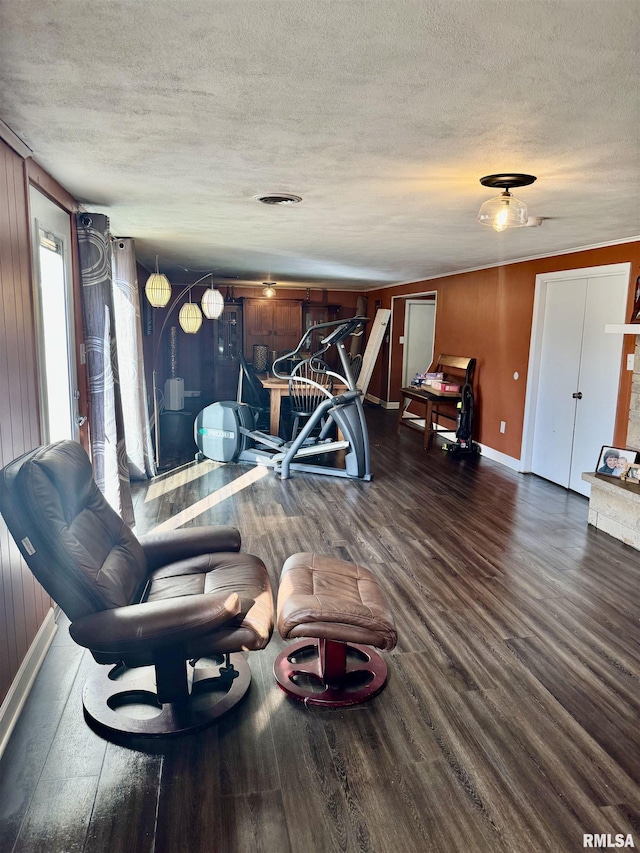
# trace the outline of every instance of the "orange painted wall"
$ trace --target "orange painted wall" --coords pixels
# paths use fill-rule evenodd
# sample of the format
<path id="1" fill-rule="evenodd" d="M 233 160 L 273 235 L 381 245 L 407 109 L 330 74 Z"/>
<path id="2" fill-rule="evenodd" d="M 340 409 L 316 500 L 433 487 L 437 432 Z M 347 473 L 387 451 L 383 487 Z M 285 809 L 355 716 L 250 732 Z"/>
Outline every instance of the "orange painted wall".
<path id="1" fill-rule="evenodd" d="M 520 459 L 535 284 L 537 274 L 628 262 L 632 263 L 627 321 L 630 317 L 633 298 L 633 285 L 640 272 L 640 241 L 512 264 L 368 292 L 370 307 L 380 300 L 380 307 L 392 308 L 392 298 L 430 291 L 437 292 L 436 324 L 434 352 L 476 357 L 476 410 L 474 437 L 483 444 L 516 459 Z M 395 298 L 389 356 L 379 359 L 369 387 L 369 394 L 383 401 L 398 402 L 401 384 L 402 348 L 398 338 L 403 334 L 404 313 L 401 300 Z M 635 338 L 627 335 L 624 340 L 620 391 L 614 443 L 625 445 L 632 373 L 623 368 L 627 354 L 634 351 Z M 499 431 L 500 420 L 507 421 L 507 431 L 502 435 Z M 513 380 L 514 371 L 519 373 L 519 380 Z"/>

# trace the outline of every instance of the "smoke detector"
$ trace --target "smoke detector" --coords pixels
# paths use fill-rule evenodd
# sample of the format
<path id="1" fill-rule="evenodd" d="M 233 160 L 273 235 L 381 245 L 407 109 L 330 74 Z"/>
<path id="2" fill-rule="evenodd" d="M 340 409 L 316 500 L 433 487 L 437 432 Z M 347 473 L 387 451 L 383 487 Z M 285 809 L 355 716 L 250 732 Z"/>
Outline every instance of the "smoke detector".
<path id="1" fill-rule="evenodd" d="M 302 201 L 301 197 L 293 194 L 285 193 L 269 193 L 269 194 L 254 196 L 254 199 L 264 204 L 271 205 L 280 205 L 295 204 Z"/>

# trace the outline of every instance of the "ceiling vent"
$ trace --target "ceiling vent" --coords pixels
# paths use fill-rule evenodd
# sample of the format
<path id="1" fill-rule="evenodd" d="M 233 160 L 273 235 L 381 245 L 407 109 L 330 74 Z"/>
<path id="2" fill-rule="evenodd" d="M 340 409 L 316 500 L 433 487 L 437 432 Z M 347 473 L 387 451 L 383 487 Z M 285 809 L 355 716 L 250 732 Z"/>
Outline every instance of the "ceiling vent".
<path id="1" fill-rule="evenodd" d="M 302 201 L 301 197 L 293 194 L 283 193 L 271 193 L 261 196 L 255 196 L 254 198 L 261 203 L 269 205 L 278 205 L 295 204 Z"/>

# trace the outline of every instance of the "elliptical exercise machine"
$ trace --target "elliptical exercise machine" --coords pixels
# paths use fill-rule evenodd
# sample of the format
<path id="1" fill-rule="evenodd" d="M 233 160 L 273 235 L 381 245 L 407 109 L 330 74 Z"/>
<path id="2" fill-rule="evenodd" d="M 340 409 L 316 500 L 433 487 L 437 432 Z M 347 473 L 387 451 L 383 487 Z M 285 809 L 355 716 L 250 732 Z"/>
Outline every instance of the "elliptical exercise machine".
<path id="1" fill-rule="evenodd" d="M 274 376 L 283 380 L 295 380 L 320 389 L 325 397 L 315 409 L 293 441 L 287 442 L 277 436 L 268 435 L 255 429 L 253 413 L 248 404 L 232 401 L 217 402 L 203 409 L 197 417 L 194 426 L 194 438 L 199 450 L 198 458 L 206 457 L 215 461 L 260 464 L 273 468 L 284 479 L 288 479 L 292 470 L 371 481 L 369 442 L 362 400 L 362 392 L 356 387 L 344 341 L 354 335 L 362 334 L 369 318 L 355 317 L 316 325 L 306 331 L 295 350 L 280 357 L 271 365 Z M 319 332 L 327 334 L 321 339 L 321 348 L 307 359 L 315 371 L 325 373 L 345 386 L 347 390 L 334 396 L 325 386 L 296 372 L 296 367 L 285 373 L 285 365 L 291 365 L 309 342 L 312 335 Z M 344 450 L 344 467 L 314 464 L 304 459 Z M 337 348 L 343 375 L 329 369 L 320 358 L 333 346 Z M 329 436 L 335 424 L 343 438 L 334 441 Z M 317 439 L 311 437 L 315 428 L 324 422 Z"/>

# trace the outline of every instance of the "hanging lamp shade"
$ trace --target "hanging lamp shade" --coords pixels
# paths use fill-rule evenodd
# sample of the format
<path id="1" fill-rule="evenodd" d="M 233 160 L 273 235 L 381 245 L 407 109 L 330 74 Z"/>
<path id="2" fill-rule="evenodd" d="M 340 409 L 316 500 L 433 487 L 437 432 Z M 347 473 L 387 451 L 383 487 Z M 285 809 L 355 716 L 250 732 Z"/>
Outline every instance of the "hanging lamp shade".
<path id="1" fill-rule="evenodd" d="M 276 294 L 276 290 L 271 282 L 263 282 L 264 288 L 262 292 L 262 295 L 268 298 L 273 298 Z"/>
<path id="2" fill-rule="evenodd" d="M 158 266 L 158 256 L 156 256 L 156 266 L 155 271 L 148 277 L 145 287 L 145 294 L 150 304 L 154 307 L 158 308 L 165 307 L 168 303 L 171 297 L 171 286 L 166 275 L 159 273 Z"/>
<path id="3" fill-rule="evenodd" d="M 483 203 L 477 217 L 479 223 L 493 227 L 495 231 L 502 232 L 508 228 L 526 226 L 528 218 L 527 205 L 512 195 L 508 190 L 513 187 L 523 186 L 533 183 L 537 178 L 533 176 L 522 174 L 500 174 L 483 177 L 479 180 L 483 186 L 503 188 L 503 192 L 498 196 Z"/>
<path id="4" fill-rule="evenodd" d="M 213 287 L 205 290 L 201 300 L 202 310 L 205 316 L 209 319 L 216 319 L 220 317 L 224 308 L 224 299 L 219 291 Z"/>
<path id="5" fill-rule="evenodd" d="M 198 305 L 191 302 L 187 302 L 182 305 L 178 317 L 179 323 L 184 332 L 188 334 L 196 334 L 202 325 L 202 313 Z"/>
<path id="6" fill-rule="evenodd" d="M 479 222 L 493 227 L 496 231 L 501 232 L 508 228 L 526 225 L 528 217 L 526 205 L 505 190 L 500 196 L 484 202 L 479 210 L 478 217 Z"/>
<path id="7" fill-rule="evenodd" d="M 147 280 L 145 287 L 145 294 L 150 304 L 154 307 L 158 308 L 165 307 L 169 302 L 171 295 L 171 287 L 168 279 L 164 274 L 158 273 L 152 273 Z"/>

